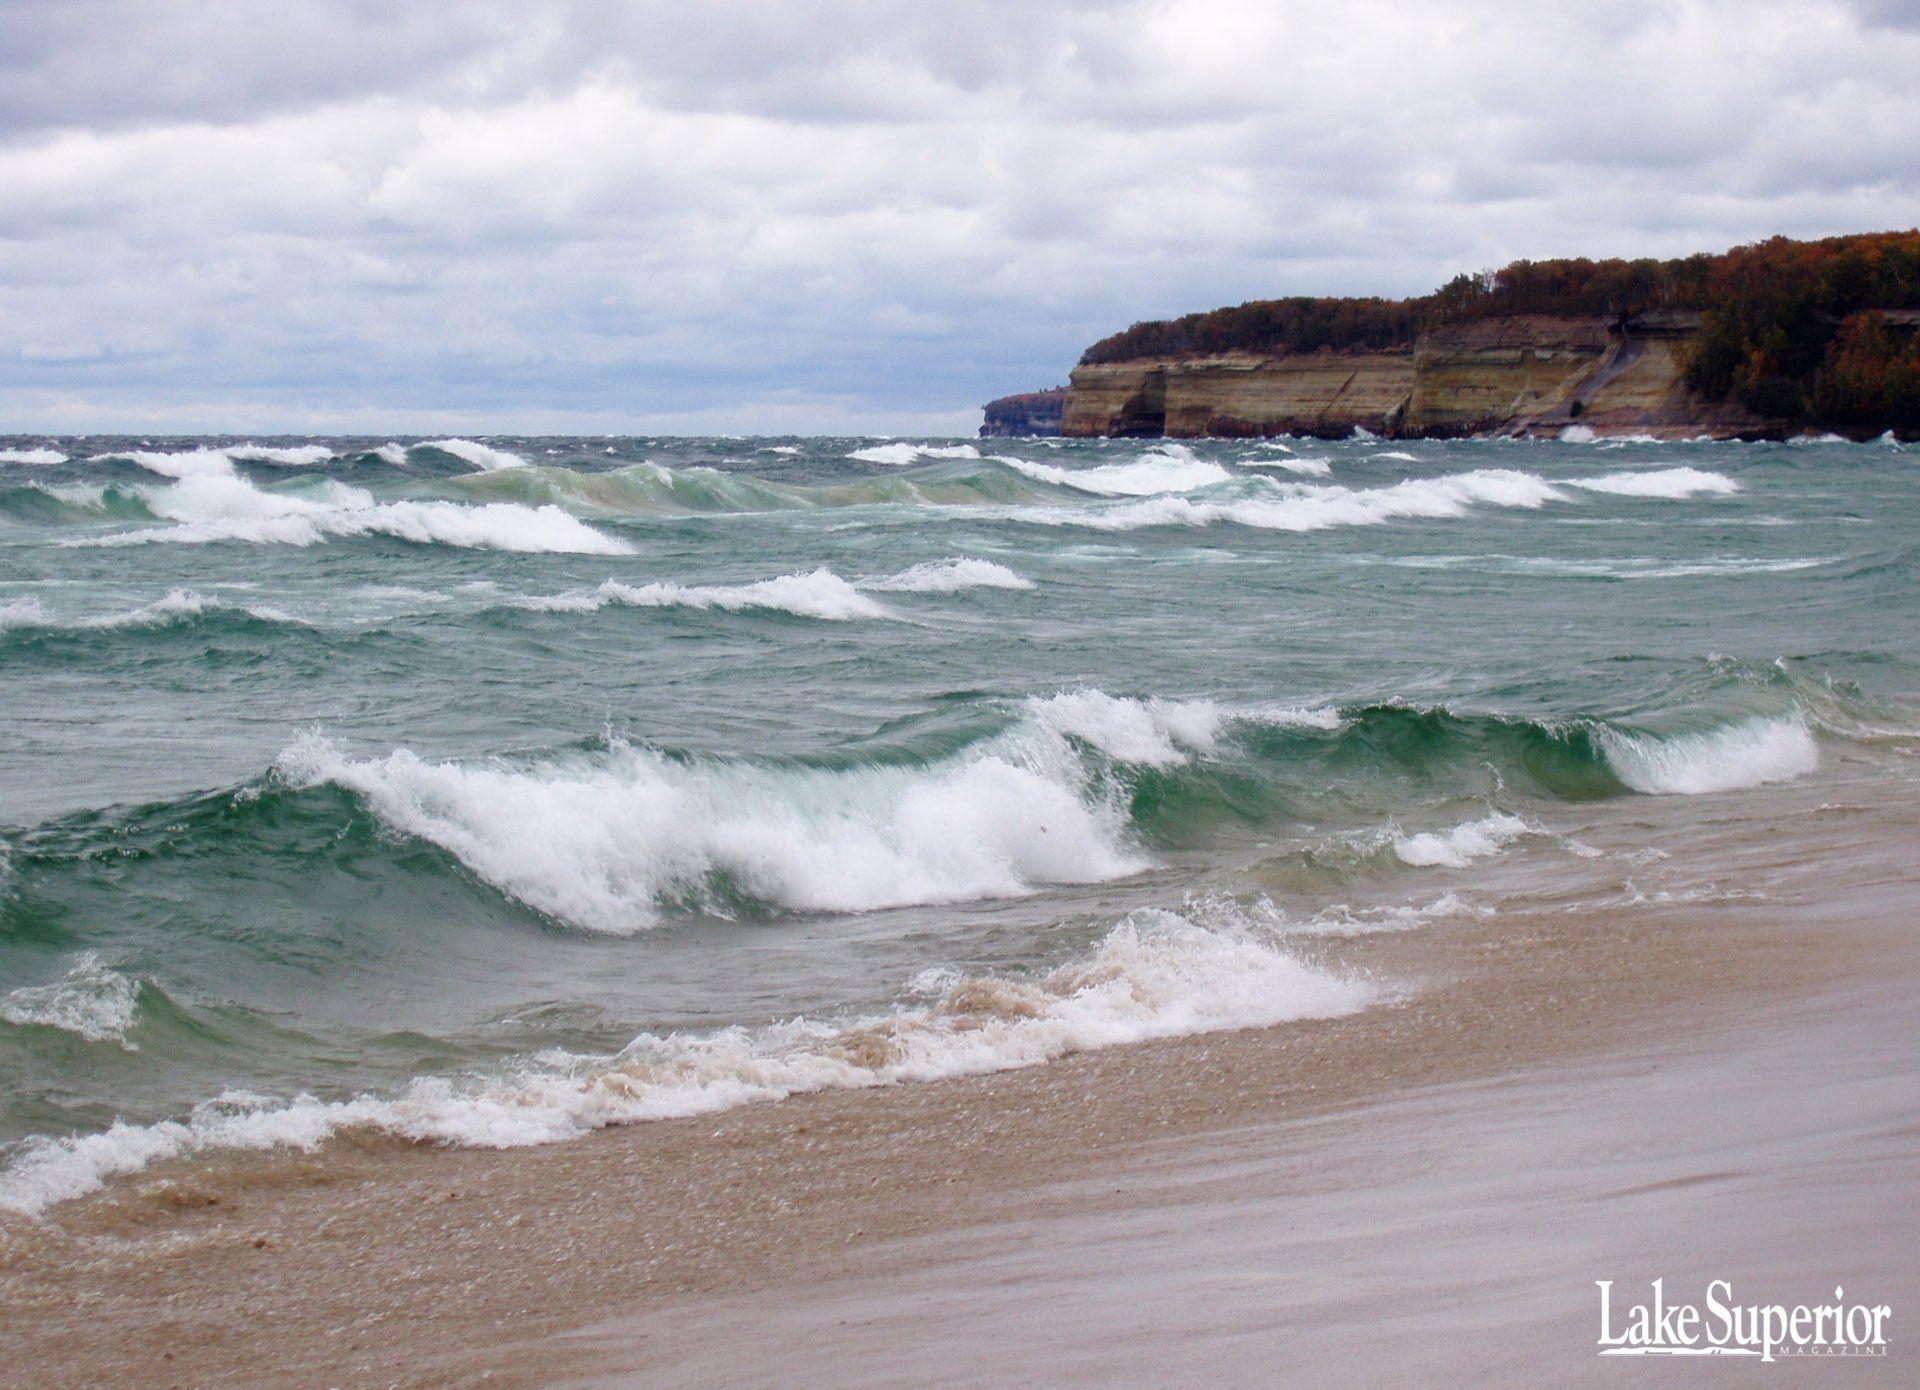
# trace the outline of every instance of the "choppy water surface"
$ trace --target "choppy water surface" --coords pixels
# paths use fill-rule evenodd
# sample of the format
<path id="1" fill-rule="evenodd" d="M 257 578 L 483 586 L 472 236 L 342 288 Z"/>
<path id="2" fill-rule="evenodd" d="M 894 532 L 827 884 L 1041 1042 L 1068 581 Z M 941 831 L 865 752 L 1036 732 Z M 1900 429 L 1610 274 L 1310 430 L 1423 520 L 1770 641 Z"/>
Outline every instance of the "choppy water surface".
<path id="1" fill-rule="evenodd" d="M 1517 895 L 1735 893 L 1648 808 L 1691 797 L 1714 819 L 1765 818 L 1775 789 L 1816 777 L 1868 801 L 1907 775 L 1918 730 L 1920 451 L 1884 444 L 911 442 L 860 440 L 86 440 L 0 442 L 0 1142 L 0 1204 L 31 1211 L 157 1158 L 199 1148 L 311 1142 L 347 1124 L 454 1142 L 514 1144 L 813 1088 L 978 1072 L 1144 1037 L 1365 1010 L 1396 987 L 1299 958 L 1298 934 L 1412 929 L 1453 912 L 1498 913 Z"/>

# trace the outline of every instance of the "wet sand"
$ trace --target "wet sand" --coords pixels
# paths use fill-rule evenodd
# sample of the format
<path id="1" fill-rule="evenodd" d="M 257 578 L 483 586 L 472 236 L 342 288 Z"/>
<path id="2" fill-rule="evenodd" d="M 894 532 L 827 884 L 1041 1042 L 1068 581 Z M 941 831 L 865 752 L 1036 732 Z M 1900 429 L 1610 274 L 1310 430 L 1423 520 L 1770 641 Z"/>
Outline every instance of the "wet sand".
<path id="1" fill-rule="evenodd" d="M 428 1151 L 378 1139 L 312 1154 L 167 1166 L 34 1222 L 0 1225 L 0 1378 L 17 1385 L 587 1385 L 1041 1383 L 1564 1381 L 1598 1377 L 1596 1280 L 1732 1278 L 1755 1301 L 1793 1301 L 1843 1282 L 1893 1304 L 1895 1341 L 1916 1288 L 1916 899 L 1898 839 L 1815 827 L 1793 852 L 1827 887 L 1789 902 L 1472 919 L 1306 948 L 1409 988 L 1403 1001 L 1352 1018 L 1120 1048 L 976 1080 L 815 1095 L 511 1153 Z"/>
<path id="2" fill-rule="evenodd" d="M 1920 1199 L 1920 1076 L 1909 996 L 1879 985 L 1767 1010 L 1751 1026 L 1691 1048 L 1661 1046 L 1490 1080 L 1427 1087 L 1368 1108 L 1150 1146 L 1096 1195 L 1073 1183 L 1037 1195 L 1029 1214 L 903 1243 L 822 1279 L 718 1299 L 682 1300 L 585 1330 L 554 1349 L 564 1385 L 583 1387 L 808 1385 L 1529 1384 L 1678 1383 L 1701 1372 L 1693 1363 L 1642 1361 L 1630 1373 L 1597 1355 L 1599 1277 L 1642 1300 L 1657 1277 L 1675 1301 L 1699 1302 L 1709 1280 L 1728 1279 L 1742 1302 L 1820 1303 L 1843 1285 L 1854 1299 L 1891 1305 L 1896 1339 L 1884 1359 L 1781 1361 L 1763 1370 L 1778 1383 L 1910 1383 L 1917 1349 L 1899 1327 L 1920 1305 L 1914 1210 Z"/>

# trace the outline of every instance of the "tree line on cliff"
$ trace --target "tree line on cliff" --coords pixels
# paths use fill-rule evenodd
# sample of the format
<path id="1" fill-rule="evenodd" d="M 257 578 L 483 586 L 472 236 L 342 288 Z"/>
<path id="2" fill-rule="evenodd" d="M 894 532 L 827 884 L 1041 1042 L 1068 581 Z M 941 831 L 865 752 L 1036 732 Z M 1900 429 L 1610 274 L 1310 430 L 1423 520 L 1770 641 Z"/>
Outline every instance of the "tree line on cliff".
<path id="1" fill-rule="evenodd" d="M 1518 261 L 1501 269 L 1460 275 L 1431 294 L 1413 299 L 1300 297 L 1266 300 L 1134 326 L 1092 345 L 1080 359 L 1083 366 L 1156 357 L 1406 348 L 1425 330 L 1514 313 L 1623 320 L 1658 311 L 1687 311 L 1702 316 L 1687 366 L 1687 385 L 1708 401 L 1733 401 L 1766 418 L 1888 428 L 1920 428 L 1920 330 L 1887 320 L 1885 311 L 1920 310 L 1920 230 L 1797 241 L 1780 236 L 1718 255 L 1700 254 L 1678 259 Z"/>

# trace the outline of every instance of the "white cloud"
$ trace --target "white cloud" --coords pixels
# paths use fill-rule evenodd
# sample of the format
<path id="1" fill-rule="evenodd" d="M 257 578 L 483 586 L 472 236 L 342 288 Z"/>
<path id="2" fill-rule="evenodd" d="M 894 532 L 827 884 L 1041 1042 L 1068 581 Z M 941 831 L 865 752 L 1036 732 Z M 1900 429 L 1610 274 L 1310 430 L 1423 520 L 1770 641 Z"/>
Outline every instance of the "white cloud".
<path id="1" fill-rule="evenodd" d="M 1057 381 L 1085 342 L 1136 319 L 1282 292 L 1420 292 L 1454 272 L 1528 254 L 1680 254 L 1774 233 L 1815 234 L 1920 223 L 1920 26 L 1905 3 L 1670 0 L 1518 7 L 1481 0 L 955 4 L 810 3 L 377 5 L 369 3 L 0 3 L 0 345 L 0 416 L 14 428 L 879 429 L 963 428 L 985 396 Z"/>

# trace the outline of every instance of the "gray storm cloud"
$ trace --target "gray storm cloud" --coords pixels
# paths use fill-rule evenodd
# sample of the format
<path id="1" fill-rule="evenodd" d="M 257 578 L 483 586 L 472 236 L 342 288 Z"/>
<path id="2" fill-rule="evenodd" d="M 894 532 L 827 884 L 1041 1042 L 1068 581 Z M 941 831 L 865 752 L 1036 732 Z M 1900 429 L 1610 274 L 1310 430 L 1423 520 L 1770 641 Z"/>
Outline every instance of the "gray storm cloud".
<path id="1" fill-rule="evenodd" d="M 1085 341 L 1137 319 L 1284 292 L 1422 292 L 1454 272 L 1528 254 L 1681 254 L 1779 232 L 1808 235 L 1920 223 L 1920 19 L 1911 3 L 1620 3 L 1547 6 L 1376 0 L 1275 5 L 1173 0 L 1147 4 L 641 4 L 103 3 L 0 3 L 0 352 L 0 429 L 969 431 L 986 396 L 1057 381 Z"/>

